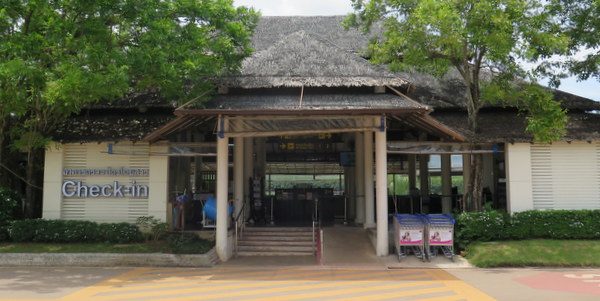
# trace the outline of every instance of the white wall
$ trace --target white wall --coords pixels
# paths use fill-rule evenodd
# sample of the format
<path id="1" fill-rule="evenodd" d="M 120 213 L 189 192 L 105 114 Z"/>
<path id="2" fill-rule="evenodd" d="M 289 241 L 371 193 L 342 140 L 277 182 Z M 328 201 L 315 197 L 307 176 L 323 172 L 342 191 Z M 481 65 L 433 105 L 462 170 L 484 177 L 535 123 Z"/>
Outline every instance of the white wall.
<path id="1" fill-rule="evenodd" d="M 43 218 L 56 219 L 90 220 L 100 222 L 134 222 L 138 217 L 151 215 L 165 222 L 167 215 L 168 167 L 168 157 L 164 156 L 108 154 L 108 143 L 96 143 L 82 144 L 76 143 L 59 145 L 46 151 L 44 178 Z M 73 183 L 81 182 L 81 185 L 102 187 L 107 186 L 116 187 L 115 182 L 124 187 L 122 195 L 91 195 L 91 189 L 87 190 L 88 196 L 82 195 L 65 196 L 63 192 L 63 186 L 66 182 Z M 146 170 L 149 174 L 139 175 L 96 174 L 92 175 L 73 174 L 69 175 L 62 174 L 65 169 L 82 170 L 91 170 L 96 169 L 105 170 L 109 168 L 113 170 L 123 168 L 129 170 Z M 136 152 L 149 152 L 149 145 L 142 143 L 133 144 L 121 142 L 114 146 L 121 152 L 127 153 Z M 142 193 L 134 197 L 127 189 L 134 185 L 143 193 L 146 187 L 148 194 Z M 70 185 L 66 188 L 69 194 L 74 193 L 76 185 Z"/>
<path id="2" fill-rule="evenodd" d="M 575 142 L 571 143 L 554 143 L 550 145 L 531 145 L 532 163 L 532 183 L 533 205 L 534 209 L 600 209 L 600 142 Z"/>
<path id="3" fill-rule="evenodd" d="M 539 210 L 554 209 L 600 209 L 600 142 L 574 142 L 570 143 L 562 142 L 557 142 L 545 145 L 524 143 L 507 144 L 507 170 L 509 201 L 509 212 L 515 212 L 535 209 Z"/>
<path id="4" fill-rule="evenodd" d="M 531 169 L 531 155 L 530 150 L 531 144 L 527 143 L 516 143 L 514 144 L 506 144 L 506 173 L 507 177 L 508 203 L 508 211 L 512 213 L 522 211 L 533 209 L 532 188 Z"/>
<path id="5" fill-rule="evenodd" d="M 42 216 L 46 219 L 61 219 L 61 207 L 62 201 L 61 188 L 63 177 L 62 179 L 63 157 L 63 150 L 60 144 L 53 144 L 48 147 L 45 153 L 44 179 L 43 202 L 43 209 Z"/>

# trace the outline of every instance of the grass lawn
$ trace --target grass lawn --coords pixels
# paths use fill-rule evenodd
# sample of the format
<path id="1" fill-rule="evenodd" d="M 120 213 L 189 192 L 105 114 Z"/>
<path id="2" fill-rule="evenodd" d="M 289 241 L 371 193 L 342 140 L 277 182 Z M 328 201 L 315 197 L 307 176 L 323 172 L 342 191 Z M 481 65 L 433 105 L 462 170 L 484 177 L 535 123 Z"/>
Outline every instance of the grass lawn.
<path id="1" fill-rule="evenodd" d="M 467 253 L 466 258 L 474 265 L 478 267 L 523 267 L 527 266 L 548 267 L 600 267 L 600 240 L 541 240 L 507 241 L 475 243 L 467 247 Z"/>
<path id="2" fill-rule="evenodd" d="M 168 244 L 164 241 L 149 241 L 151 242 L 128 244 L 115 244 L 93 243 L 68 244 L 52 243 L 0 243 L 0 253 L 171 253 Z"/>

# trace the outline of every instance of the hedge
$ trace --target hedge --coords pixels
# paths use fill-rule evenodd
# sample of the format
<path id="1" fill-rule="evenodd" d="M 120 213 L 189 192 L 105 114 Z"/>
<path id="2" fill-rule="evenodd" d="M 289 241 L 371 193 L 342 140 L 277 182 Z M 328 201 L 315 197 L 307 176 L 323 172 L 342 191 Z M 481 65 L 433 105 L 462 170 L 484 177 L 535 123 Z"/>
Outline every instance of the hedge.
<path id="1" fill-rule="evenodd" d="M 477 241 L 519 240 L 528 239 L 600 239 L 600 210 L 550 210 L 544 211 L 533 210 L 515 213 L 510 215 L 496 211 L 462 213 L 455 216 L 456 220 L 455 231 L 455 241 L 460 249 L 471 243 Z"/>
<path id="2" fill-rule="evenodd" d="M 88 221 L 31 219 L 13 221 L 10 226 L 10 240 L 17 242 L 34 242 L 57 243 L 95 243 L 99 242 L 116 243 L 129 243 L 142 241 L 143 237 L 137 226 L 129 223 L 99 223 Z"/>
<path id="3" fill-rule="evenodd" d="M 8 231 L 11 221 L 20 218 L 19 203 L 20 203 L 18 194 L 11 190 L 0 186 L 0 241 L 4 241 L 9 239 L 9 235 Z"/>

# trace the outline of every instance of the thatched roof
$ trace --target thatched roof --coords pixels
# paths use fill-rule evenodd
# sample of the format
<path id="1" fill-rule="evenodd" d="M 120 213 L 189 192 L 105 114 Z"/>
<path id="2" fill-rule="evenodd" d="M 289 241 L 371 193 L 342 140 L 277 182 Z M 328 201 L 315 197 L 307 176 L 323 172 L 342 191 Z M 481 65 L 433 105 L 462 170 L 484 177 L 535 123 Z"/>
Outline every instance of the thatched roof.
<path id="1" fill-rule="evenodd" d="M 258 95 L 254 94 L 220 95 L 216 96 L 205 104 L 203 109 L 208 115 L 212 111 L 219 111 L 223 110 L 234 111 L 244 111 L 248 112 L 257 111 L 284 111 L 291 113 L 302 111 L 307 111 L 311 112 L 320 111 L 362 111 L 383 112 L 392 110 L 397 111 L 402 111 L 417 110 L 425 112 L 427 108 L 405 97 L 391 94 L 377 94 L 373 93 L 367 94 L 359 94 L 347 92 L 343 93 L 328 94 L 316 92 L 311 92 L 307 89 L 301 98 L 301 89 L 294 89 L 296 93 L 274 94 L 266 94 Z"/>
<path id="2" fill-rule="evenodd" d="M 454 110 L 443 110 L 435 111 L 430 115 L 440 122 L 466 137 L 470 142 L 533 142 L 533 135 L 525 133 L 526 123 L 525 116 L 512 109 L 499 109 L 483 109 L 479 115 L 479 133 L 474 133 L 468 129 L 467 112 Z M 583 141 L 600 140 L 600 114 L 580 112 L 573 112 L 568 114 L 567 129 L 567 135 L 560 140 L 564 141 Z"/>
<path id="3" fill-rule="evenodd" d="M 355 29 L 345 30 L 340 26 L 344 16 L 313 16 L 309 17 L 261 17 L 251 42 L 256 52 L 244 61 L 240 75 L 224 79 L 222 83 L 239 91 L 231 94 L 217 95 L 203 106 L 206 113 L 222 110 L 239 111 L 282 111 L 297 112 L 300 108 L 299 86 L 309 87 L 303 98 L 302 111 L 308 112 L 352 110 L 413 110 L 417 105 L 400 96 L 387 94 L 355 93 L 355 87 L 391 86 L 402 87 L 415 87 L 407 96 L 436 110 L 430 115 L 449 128 L 455 130 L 474 142 L 507 142 L 532 141 L 532 136 L 524 133 L 525 119 L 513 109 L 504 107 L 500 104 L 488 104 L 479 115 L 480 133 L 473 133 L 468 130 L 465 106 L 465 87 L 459 75 L 452 71 L 442 80 L 427 74 L 411 72 L 391 73 L 383 66 L 375 66 L 360 56 L 366 48 L 370 37 Z M 155 129 L 173 119 L 172 111 L 174 107 L 171 102 L 153 94 L 149 95 L 133 95 L 117 102 L 106 102 L 95 104 L 87 111 L 68 120 L 55 134 L 55 139 L 62 141 L 92 141 L 139 140 Z M 569 111 L 568 136 L 563 140 L 600 140 L 600 115 L 589 112 L 600 109 L 600 103 L 557 90 L 553 90 L 555 96 Z M 329 92 L 310 93 L 310 87 L 331 87 Z M 299 91 L 292 93 L 264 92 L 268 90 L 277 91 L 286 87 Z M 141 113 L 145 108 L 151 108 L 147 113 Z M 379 28 L 374 28 L 373 33 L 381 32 Z"/>
<path id="4" fill-rule="evenodd" d="M 174 109 L 178 103 L 169 101 L 158 94 L 154 92 L 155 93 L 133 94 L 129 94 L 121 99 L 110 101 L 106 100 L 86 105 L 85 110 L 108 109 L 134 109 L 143 110 L 151 108 L 170 109 Z"/>
<path id="5" fill-rule="evenodd" d="M 398 72 L 397 74 L 406 79 L 413 84 L 413 89 L 406 95 L 418 102 L 436 109 L 466 109 L 466 87 L 462 79 L 457 71 L 453 69 L 442 78 L 438 78 L 432 75 L 418 72 Z M 600 102 L 558 90 L 547 88 L 553 93 L 556 100 L 561 102 L 562 106 L 570 111 L 579 111 L 600 110 Z M 506 107 L 502 102 L 485 104 L 484 107 L 489 108 L 501 108 Z"/>
<path id="6" fill-rule="evenodd" d="M 134 110 L 116 110 L 114 109 L 109 112 L 87 114 L 85 113 L 71 117 L 62 124 L 58 128 L 53 134 L 53 140 L 59 142 L 78 142 L 82 143 L 89 142 L 116 141 L 140 141 L 149 134 L 175 118 L 171 111 L 140 113 Z"/>
<path id="7" fill-rule="evenodd" d="M 260 18 L 252 38 L 251 46 L 258 52 L 266 49 L 288 36 L 299 31 L 304 31 L 328 41 L 336 46 L 345 52 L 361 53 L 367 50 L 369 40 L 375 34 L 365 34 L 361 31 L 355 28 L 347 30 L 344 29 L 341 24 L 345 16 L 265 16 Z M 373 33 L 382 32 L 378 23 L 373 28 Z"/>
<path id="8" fill-rule="evenodd" d="M 367 60 L 355 54 L 347 52 L 328 41 L 316 35 L 302 31 L 297 31 L 285 37 L 266 49 L 255 53 L 242 62 L 241 75 L 226 78 L 219 82 L 228 87 L 253 88 L 300 87 L 302 86 L 315 87 L 340 87 L 383 86 L 387 85 L 394 86 L 407 86 L 408 82 L 396 74 L 389 72 L 383 67 L 373 65 Z"/>

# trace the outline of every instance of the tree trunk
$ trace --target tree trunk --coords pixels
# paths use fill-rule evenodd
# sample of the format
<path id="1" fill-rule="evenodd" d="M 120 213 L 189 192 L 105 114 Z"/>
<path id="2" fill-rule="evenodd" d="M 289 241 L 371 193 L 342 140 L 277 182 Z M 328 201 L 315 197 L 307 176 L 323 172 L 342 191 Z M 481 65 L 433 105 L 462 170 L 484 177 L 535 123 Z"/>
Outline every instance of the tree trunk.
<path id="1" fill-rule="evenodd" d="M 473 154 L 470 156 L 471 160 L 469 177 L 466 179 L 462 179 L 468 184 L 463 197 L 463 211 L 482 211 L 483 173 L 483 154 Z M 465 82 L 467 85 L 467 107 L 469 128 L 475 135 L 478 131 L 478 118 L 480 107 L 479 77 L 475 70 L 469 70 L 467 67 L 465 74 L 470 75 L 470 76 L 464 78 Z"/>
<path id="2" fill-rule="evenodd" d="M 39 217 L 37 211 L 37 200 L 35 188 L 33 185 L 36 185 L 37 179 L 35 172 L 35 150 L 30 150 L 27 155 L 26 178 L 27 184 L 25 190 L 25 195 L 24 212 L 25 218 L 31 219 Z"/>
<path id="3" fill-rule="evenodd" d="M 8 118 L 3 118 L 2 122 L 0 125 L 0 164 L 5 165 L 4 162 L 4 152 L 5 148 L 4 144 L 5 140 L 5 134 L 6 130 L 8 127 Z M 7 187 L 9 183 L 7 173 L 4 167 L 0 167 L 0 186 Z"/>
<path id="4" fill-rule="evenodd" d="M 471 205 L 470 211 L 481 211 L 483 207 L 482 208 L 483 176 L 483 154 L 473 154 L 472 157 L 470 185 L 472 194 Z"/>

